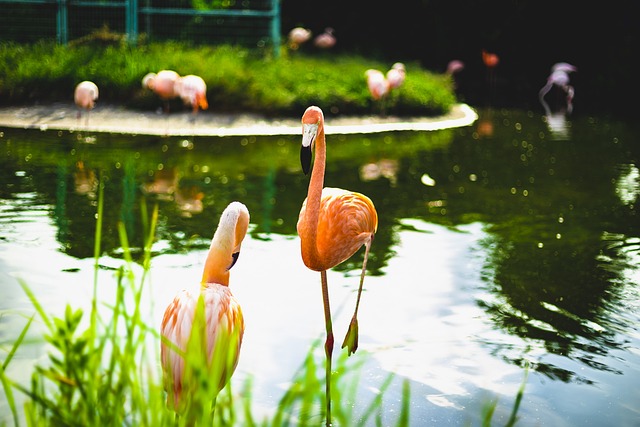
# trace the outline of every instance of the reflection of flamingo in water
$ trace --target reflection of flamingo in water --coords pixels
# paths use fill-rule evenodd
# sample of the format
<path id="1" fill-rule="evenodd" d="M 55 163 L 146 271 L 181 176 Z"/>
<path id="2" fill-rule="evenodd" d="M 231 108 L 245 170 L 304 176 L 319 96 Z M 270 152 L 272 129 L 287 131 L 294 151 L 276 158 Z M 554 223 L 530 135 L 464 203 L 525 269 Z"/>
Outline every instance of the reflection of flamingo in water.
<path id="1" fill-rule="evenodd" d="M 191 185 L 193 186 L 184 187 L 180 186 L 175 193 L 175 201 L 183 217 L 191 217 L 195 214 L 200 214 L 203 210 L 203 204 L 202 199 L 204 198 L 204 194 L 197 185 Z"/>
<path id="2" fill-rule="evenodd" d="M 571 113 L 573 108 L 572 101 L 575 93 L 573 86 L 569 85 L 570 80 L 569 73 L 578 71 L 576 67 L 565 62 L 561 62 L 553 65 L 551 69 L 551 73 L 548 78 L 546 83 L 539 92 L 539 98 L 547 115 L 551 114 L 551 110 L 548 103 L 544 99 L 547 94 L 554 86 L 562 90 L 566 95 L 566 109 L 567 113 Z"/>
<path id="3" fill-rule="evenodd" d="M 302 258 L 305 265 L 312 270 L 320 272 L 324 307 L 326 335 L 325 347 L 326 361 L 326 423 L 330 426 L 331 410 L 330 394 L 331 362 L 334 341 L 327 283 L 327 270 L 345 261 L 365 245 L 365 252 L 355 310 L 342 346 L 347 348 L 349 355 L 358 349 L 358 332 L 357 313 L 370 249 L 378 223 L 377 212 L 371 200 L 362 194 L 337 188 L 323 188 L 326 158 L 326 147 L 323 111 L 315 106 L 309 106 L 302 116 L 302 133 L 301 162 L 304 173 L 308 173 L 312 162 L 312 151 L 315 156 L 307 197 L 302 205 L 297 225 L 297 230 L 300 237 Z"/>
<path id="4" fill-rule="evenodd" d="M 237 365 L 244 331 L 244 321 L 241 307 L 229 289 L 229 271 L 237 261 L 242 242 L 247 232 L 250 218 L 246 206 L 239 202 L 231 202 L 223 212 L 212 240 L 205 264 L 199 292 L 194 293 L 182 289 L 164 312 L 161 329 L 163 340 L 161 344 L 161 359 L 164 377 L 164 387 L 167 393 L 167 405 L 178 413 L 186 416 L 186 422 L 193 422 L 196 416 L 199 420 L 205 415 L 202 398 L 210 399 L 208 403 L 215 402 L 217 394 L 223 389 L 231 377 Z M 178 353 L 172 347 L 177 347 L 184 355 Z"/>
<path id="5" fill-rule="evenodd" d="M 80 195 L 86 196 L 90 199 L 95 199 L 98 182 L 95 172 L 91 169 L 86 167 L 83 161 L 76 162 L 76 169 L 74 172 L 74 188 L 76 193 Z"/>
<path id="6" fill-rule="evenodd" d="M 176 168 L 163 168 L 156 171 L 153 176 L 153 181 L 145 183 L 141 186 L 143 191 L 148 194 L 154 194 L 161 200 L 172 200 L 178 184 L 178 173 Z"/>

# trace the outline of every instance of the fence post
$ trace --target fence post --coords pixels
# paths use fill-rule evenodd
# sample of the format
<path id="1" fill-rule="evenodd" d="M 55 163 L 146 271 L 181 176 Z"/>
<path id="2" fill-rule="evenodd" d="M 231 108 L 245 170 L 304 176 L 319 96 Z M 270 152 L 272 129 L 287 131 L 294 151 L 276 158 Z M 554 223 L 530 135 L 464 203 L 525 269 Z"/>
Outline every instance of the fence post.
<path id="1" fill-rule="evenodd" d="M 68 43 L 68 21 L 67 0 L 57 0 L 57 13 L 56 17 L 57 35 L 57 43 L 65 45 Z"/>
<path id="2" fill-rule="evenodd" d="M 125 23 L 128 43 L 133 46 L 137 45 L 138 31 L 138 0 L 126 0 L 126 21 Z"/>
<path id="3" fill-rule="evenodd" d="M 280 54 L 280 43 L 281 45 L 280 28 L 281 24 L 280 19 L 280 0 L 272 0 L 272 9 L 273 15 L 271 21 L 271 35 L 274 51 L 275 58 L 279 58 Z"/>

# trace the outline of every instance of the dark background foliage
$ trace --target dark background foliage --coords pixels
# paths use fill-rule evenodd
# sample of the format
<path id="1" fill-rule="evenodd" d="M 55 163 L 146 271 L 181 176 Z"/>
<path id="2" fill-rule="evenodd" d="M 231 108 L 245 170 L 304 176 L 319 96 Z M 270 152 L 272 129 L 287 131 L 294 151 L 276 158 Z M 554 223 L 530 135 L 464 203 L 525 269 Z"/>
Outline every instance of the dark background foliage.
<path id="1" fill-rule="evenodd" d="M 458 59 L 465 63 L 465 69 L 459 76 L 461 98 L 479 107 L 490 101 L 493 106 L 539 108 L 538 91 L 544 85 L 552 65 L 557 62 L 570 62 L 579 68 L 571 77 L 576 93 L 575 100 L 576 112 L 610 112 L 631 114 L 637 91 L 634 79 L 636 66 L 631 64 L 638 51 L 639 23 L 631 1 L 586 2 L 553 0 L 485 1 L 404 0 L 400 1 L 368 0 L 325 0 L 321 3 L 296 0 L 282 0 L 282 34 L 295 26 L 305 26 L 318 35 L 326 27 L 332 27 L 338 40 L 334 51 L 362 54 L 385 60 L 391 64 L 396 61 L 414 61 L 431 70 L 444 71 L 449 60 Z M 490 100 L 487 93 L 486 74 L 481 58 L 481 49 L 499 54 L 500 62 L 495 72 L 496 85 Z"/>

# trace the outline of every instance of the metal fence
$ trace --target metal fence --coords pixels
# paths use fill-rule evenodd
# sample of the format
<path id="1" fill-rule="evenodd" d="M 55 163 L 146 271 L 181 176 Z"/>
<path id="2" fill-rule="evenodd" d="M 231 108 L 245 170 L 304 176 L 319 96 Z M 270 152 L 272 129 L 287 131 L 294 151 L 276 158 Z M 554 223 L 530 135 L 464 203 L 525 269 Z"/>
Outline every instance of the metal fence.
<path id="1" fill-rule="evenodd" d="M 0 17 L 0 40 L 5 40 L 26 43 L 55 38 L 58 43 L 64 44 L 105 28 L 112 32 L 125 34 L 127 41 L 135 46 L 141 35 L 152 41 L 169 40 L 183 40 L 195 43 L 221 44 L 226 43 L 265 48 L 272 47 L 277 56 L 281 40 L 280 31 L 280 0 L 0 0 L 0 7 L 3 12 Z"/>

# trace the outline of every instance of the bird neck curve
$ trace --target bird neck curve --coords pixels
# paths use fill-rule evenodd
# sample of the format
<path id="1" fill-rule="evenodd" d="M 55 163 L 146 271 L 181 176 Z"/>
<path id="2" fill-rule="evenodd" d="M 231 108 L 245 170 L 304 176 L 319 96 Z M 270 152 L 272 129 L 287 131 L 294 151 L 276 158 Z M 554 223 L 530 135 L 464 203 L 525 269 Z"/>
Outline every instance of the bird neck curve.
<path id="1" fill-rule="evenodd" d="M 313 166 L 308 189 L 305 212 L 304 225 L 302 232 L 302 249 L 303 257 L 308 258 L 319 259 L 317 244 L 317 232 L 319 216 L 326 164 L 326 144 L 323 119 L 320 120 L 318 128 L 318 134 L 315 142 Z"/>
<path id="2" fill-rule="evenodd" d="M 217 283 L 225 286 L 229 286 L 229 269 L 233 266 L 235 253 L 239 253 L 241 244 L 246 234 L 249 223 L 249 216 L 248 211 L 244 205 L 238 202 L 233 202 L 222 213 L 218 227 L 215 231 L 205 263 L 201 284 L 202 288 L 206 288 L 209 283 Z"/>

